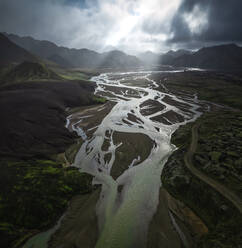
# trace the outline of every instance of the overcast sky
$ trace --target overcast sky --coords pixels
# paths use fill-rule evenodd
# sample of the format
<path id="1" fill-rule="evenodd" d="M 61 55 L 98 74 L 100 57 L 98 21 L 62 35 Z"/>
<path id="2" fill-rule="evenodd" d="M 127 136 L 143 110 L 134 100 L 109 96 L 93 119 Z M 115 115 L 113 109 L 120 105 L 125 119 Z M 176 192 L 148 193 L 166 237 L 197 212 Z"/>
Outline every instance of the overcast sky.
<path id="1" fill-rule="evenodd" d="M 195 49 L 205 46 L 224 43 L 233 42 L 241 44 L 242 40 L 242 30 L 241 26 L 242 22 L 242 0 L 0 0 L 0 31 L 17 34 L 23 36 L 31 36 L 37 39 L 52 41 L 59 45 L 77 48 L 87 48 L 99 51 L 115 49 L 120 49 L 132 54 L 148 50 L 158 52 L 162 52 L 171 49 L 177 49 L 182 48 Z"/>

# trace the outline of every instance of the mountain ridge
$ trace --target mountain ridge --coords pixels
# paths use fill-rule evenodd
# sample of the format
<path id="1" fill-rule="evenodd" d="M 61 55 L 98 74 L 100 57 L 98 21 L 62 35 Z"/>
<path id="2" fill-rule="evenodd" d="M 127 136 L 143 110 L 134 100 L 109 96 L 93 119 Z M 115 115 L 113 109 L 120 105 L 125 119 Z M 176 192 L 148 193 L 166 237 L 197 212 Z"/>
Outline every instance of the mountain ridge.
<path id="1" fill-rule="evenodd" d="M 100 67 L 115 67 L 113 68 L 121 67 L 134 66 L 141 66 L 141 61 L 134 56 L 129 55 L 123 52 L 115 50 L 109 52 L 101 53 L 85 48 L 75 49 L 77 48 L 70 48 L 59 46 L 52 42 L 44 40 L 38 40 L 28 36 L 22 37 L 14 34 L 10 34 L 4 33 L 11 41 L 15 43 L 19 46 L 34 54 L 35 55 L 47 60 L 49 60 L 61 66 L 66 67 L 80 67 L 85 68 L 89 67 L 93 68 Z M 111 62 L 107 60 L 108 57 L 111 58 Z"/>
<path id="2" fill-rule="evenodd" d="M 233 43 L 228 43 L 230 44 L 226 44 L 208 47 L 204 47 L 200 49 L 196 52 L 189 55 L 183 55 L 176 58 L 172 60 L 170 64 L 174 66 L 198 67 L 200 68 L 209 69 L 240 69 L 242 64 L 242 47 L 239 46 Z"/>
<path id="3" fill-rule="evenodd" d="M 44 80 L 53 81 L 51 80 L 58 81 L 63 80 L 63 78 L 62 78 L 53 71 L 43 64 L 35 62 L 31 62 L 25 61 L 21 63 L 12 68 L 4 75 L 3 76 L 0 81 L 4 84 L 12 84 L 17 82 L 21 82 L 25 81 L 25 82 L 29 81 L 33 81 L 40 80 L 38 81 Z"/>
<path id="4" fill-rule="evenodd" d="M 36 62 L 38 61 L 37 57 L 36 57 L 29 52 L 23 48 L 20 47 L 8 39 L 7 37 L 0 33 L 0 56 L 1 54 L 0 60 L 0 64 L 1 66 L 9 64 L 18 63 L 20 63 L 26 61 Z"/>

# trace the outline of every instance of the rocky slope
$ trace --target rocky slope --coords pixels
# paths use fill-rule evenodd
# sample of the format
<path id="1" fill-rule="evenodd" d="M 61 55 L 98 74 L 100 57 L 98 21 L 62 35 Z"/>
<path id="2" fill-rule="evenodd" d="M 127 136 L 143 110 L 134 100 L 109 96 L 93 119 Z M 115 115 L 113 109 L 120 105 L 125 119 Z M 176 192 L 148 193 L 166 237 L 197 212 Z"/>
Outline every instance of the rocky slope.
<path id="1" fill-rule="evenodd" d="M 34 39 L 31 37 L 22 37 L 12 34 L 8 34 L 4 33 L 10 40 L 20 46 L 39 57 L 52 61 L 62 66 L 67 67 L 95 68 L 105 67 L 118 68 L 122 68 L 137 67 L 141 65 L 140 60 L 134 56 L 131 56 L 119 51 L 114 51 L 103 53 L 98 53 L 94 51 L 87 49 L 72 49 L 64 47 L 58 46 L 52 42 L 48 41 L 42 41 Z"/>
<path id="2" fill-rule="evenodd" d="M 33 61 L 35 62 L 39 60 L 36 57 L 26 50 L 24 48 L 20 47 L 11 41 L 4 35 L 1 32 L 0 35 L 0 66 L 8 65 L 9 64 L 20 63 L 24 61 Z"/>
<path id="3" fill-rule="evenodd" d="M 49 228 L 53 226 L 66 209 L 69 201 L 74 195 L 90 193 L 93 189 L 91 183 L 92 177 L 85 174 L 80 174 L 77 169 L 65 166 L 69 158 L 64 152 L 68 149 L 69 153 L 71 153 L 79 139 L 76 135 L 65 128 L 67 112 L 66 111 L 67 107 L 74 107 L 94 104 L 98 103 L 98 99 L 93 97 L 94 87 L 94 83 L 82 81 L 76 82 L 31 82 L 9 85 L 0 88 L 0 114 L 1 118 L 0 129 L 0 134 L 1 138 L 0 145 L 0 221 L 0 247 L 17 247 L 34 234 Z"/>
<path id="4" fill-rule="evenodd" d="M 46 65 L 35 62 L 28 62 L 26 61 L 10 69 L 0 78 L 1 84 L 11 84 L 17 82 L 29 81 L 44 80 L 53 80 L 57 81 L 58 80 L 62 80 L 62 78 L 53 71 L 46 66 Z"/>
<path id="5" fill-rule="evenodd" d="M 192 54 L 184 55 L 180 56 L 177 58 L 173 59 L 170 63 L 170 64 L 175 66 L 190 67 L 195 67 L 209 69 L 213 69 L 230 70 L 232 69 L 241 70 L 242 58 L 242 48 L 234 44 L 225 44 L 227 45 L 222 45 L 211 47 L 207 47 L 203 48 Z"/>

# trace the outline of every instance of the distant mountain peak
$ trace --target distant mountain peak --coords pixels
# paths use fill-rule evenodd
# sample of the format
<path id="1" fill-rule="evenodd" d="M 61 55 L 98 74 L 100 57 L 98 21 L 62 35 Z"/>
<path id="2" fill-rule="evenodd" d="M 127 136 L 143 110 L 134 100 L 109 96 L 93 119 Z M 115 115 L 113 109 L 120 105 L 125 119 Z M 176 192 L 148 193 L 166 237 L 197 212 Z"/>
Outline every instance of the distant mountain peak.
<path id="1" fill-rule="evenodd" d="M 37 57 L 34 56 L 29 52 L 23 48 L 17 45 L 13 42 L 7 37 L 2 33 L 0 33 L 0 64 L 2 65 L 6 65 L 11 64 L 20 63 L 24 61 L 38 61 Z"/>
<path id="2" fill-rule="evenodd" d="M 2 80 L 3 82 L 12 83 L 25 81 L 44 80 L 42 79 L 55 80 L 59 80 L 63 79 L 54 72 L 48 68 L 43 64 L 36 62 L 24 61 L 24 62 L 16 66 L 4 75 Z"/>
<path id="3" fill-rule="evenodd" d="M 8 35 L 9 39 L 10 39 L 19 46 L 27 50 L 35 55 L 45 59 L 56 63 L 61 66 L 68 67 L 72 66 L 73 67 L 96 68 L 101 66 L 104 67 L 121 67 L 133 66 L 135 67 L 140 66 L 141 63 L 138 58 L 128 55 L 121 51 L 117 50 L 113 50 L 109 52 L 104 53 L 100 53 L 84 48 L 79 49 L 63 47 L 58 46 L 54 43 L 47 41 L 40 41 L 32 38 L 28 39 L 14 35 Z"/>
<path id="4" fill-rule="evenodd" d="M 199 50 L 191 55 L 187 55 L 181 56 L 175 59 L 170 63 L 175 66 L 196 67 L 208 69 L 231 70 L 229 69 L 237 70 L 241 70 L 242 60 L 242 48 L 237 45 L 233 43 L 228 43 L 230 44 L 215 45 L 217 46 L 208 47 L 204 47 Z"/>

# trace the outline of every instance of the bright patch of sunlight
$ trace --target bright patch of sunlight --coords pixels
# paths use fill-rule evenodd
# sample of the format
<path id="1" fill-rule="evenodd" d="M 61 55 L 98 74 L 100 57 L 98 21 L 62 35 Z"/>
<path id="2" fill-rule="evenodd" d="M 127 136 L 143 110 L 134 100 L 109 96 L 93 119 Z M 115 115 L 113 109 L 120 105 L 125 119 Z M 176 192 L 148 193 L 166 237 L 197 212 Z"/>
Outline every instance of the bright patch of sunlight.
<path id="1" fill-rule="evenodd" d="M 129 47 L 130 51 L 134 50 L 138 50 L 142 51 L 148 47 L 152 50 L 160 50 L 161 44 L 165 42 L 169 38 L 168 36 L 169 24 L 180 5 L 183 0 L 140 0 L 136 1 L 132 0 L 116 0 L 115 3 L 122 7 L 121 12 L 118 13 L 119 17 L 118 21 L 114 27 L 110 30 L 105 42 L 104 47 L 117 47 L 122 48 Z M 110 11 L 116 12 L 112 5 L 109 7 Z"/>
<path id="2" fill-rule="evenodd" d="M 198 7 L 200 6 L 196 5 L 193 10 L 192 12 L 184 14 L 184 16 L 183 16 L 190 30 L 193 34 L 198 34 L 200 33 L 207 27 L 208 23 L 208 13 L 200 8 Z"/>

